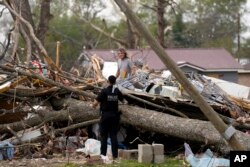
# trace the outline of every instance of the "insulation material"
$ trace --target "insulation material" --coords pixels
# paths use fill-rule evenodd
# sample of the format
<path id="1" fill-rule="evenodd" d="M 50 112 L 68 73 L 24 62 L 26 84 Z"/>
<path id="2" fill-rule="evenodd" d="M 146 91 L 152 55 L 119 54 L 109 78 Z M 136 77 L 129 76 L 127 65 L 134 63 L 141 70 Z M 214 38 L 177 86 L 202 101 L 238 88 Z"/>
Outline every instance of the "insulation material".
<path id="1" fill-rule="evenodd" d="M 104 62 L 104 66 L 102 72 L 103 75 L 107 80 L 109 76 L 112 75 L 116 75 L 117 67 L 117 63 L 115 62 Z"/>
<path id="2" fill-rule="evenodd" d="M 218 86 L 224 91 L 228 94 L 235 97 L 240 98 L 249 99 L 249 97 L 250 87 L 245 86 L 230 82 L 223 80 L 218 79 L 216 78 L 205 76 L 203 76 L 207 79 L 212 81 L 211 82 L 217 85 Z"/>

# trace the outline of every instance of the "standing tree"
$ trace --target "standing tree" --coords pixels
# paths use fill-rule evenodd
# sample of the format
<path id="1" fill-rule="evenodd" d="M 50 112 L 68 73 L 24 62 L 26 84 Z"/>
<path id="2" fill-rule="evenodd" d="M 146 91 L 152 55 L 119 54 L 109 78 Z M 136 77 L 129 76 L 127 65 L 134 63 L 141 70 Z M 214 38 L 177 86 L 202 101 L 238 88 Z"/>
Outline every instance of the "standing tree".
<path id="1" fill-rule="evenodd" d="M 15 34 L 13 34 L 14 44 L 12 55 L 13 59 L 14 59 L 17 54 L 18 44 L 19 39 L 18 34 L 21 34 L 25 42 L 26 50 L 25 50 L 27 54 L 26 56 L 26 60 L 28 63 L 31 59 L 31 57 L 32 53 L 44 51 L 44 49 L 41 49 L 41 45 L 37 47 L 37 43 L 33 40 L 35 35 L 41 43 L 38 44 L 43 44 L 46 33 L 48 29 L 49 20 L 51 19 L 50 8 L 50 0 L 41 0 L 40 3 L 41 8 L 40 11 L 40 18 L 38 26 L 36 28 L 34 21 L 32 17 L 31 7 L 29 1 L 27 0 L 4 0 L 4 4 L 8 6 L 13 19 L 15 23 L 14 25 L 15 29 Z M 31 29 L 33 29 L 33 32 L 31 32 Z M 28 25 L 29 23 L 30 27 Z M 39 58 L 39 56 L 36 57 Z M 34 33 L 36 34 L 31 34 Z M 42 53 L 45 54 L 47 53 Z"/>
<path id="2" fill-rule="evenodd" d="M 232 53 L 235 48 L 235 42 L 240 32 L 245 29 L 239 29 L 245 27 L 241 22 L 239 25 L 239 15 L 242 11 L 241 10 L 246 2 L 246 0 L 241 0 L 237 1 L 233 0 L 218 1 L 214 0 L 199 0 L 195 1 L 187 0 L 182 0 L 180 3 L 180 7 L 182 15 L 183 28 L 181 29 L 177 26 L 173 27 L 176 28 L 174 32 L 181 30 L 180 32 L 184 38 L 186 39 L 182 41 L 190 41 L 189 47 L 223 47 Z M 176 23 L 181 21 L 176 18 Z"/>
<path id="3" fill-rule="evenodd" d="M 155 24 L 157 25 L 157 31 L 156 35 L 159 42 L 163 47 L 169 47 L 166 41 L 167 41 L 165 38 L 167 33 L 171 28 L 171 19 L 169 16 L 172 11 L 176 12 L 175 11 L 175 10 L 177 3 L 173 0 L 163 0 L 151 1 L 143 0 L 141 3 L 144 8 L 152 10 L 150 11 L 152 14 L 152 11 L 154 16 L 155 14 L 157 18 L 157 22 Z M 154 23 L 154 22 L 155 21 L 151 20 L 152 23 Z M 152 19 L 154 19 L 153 17 Z"/>

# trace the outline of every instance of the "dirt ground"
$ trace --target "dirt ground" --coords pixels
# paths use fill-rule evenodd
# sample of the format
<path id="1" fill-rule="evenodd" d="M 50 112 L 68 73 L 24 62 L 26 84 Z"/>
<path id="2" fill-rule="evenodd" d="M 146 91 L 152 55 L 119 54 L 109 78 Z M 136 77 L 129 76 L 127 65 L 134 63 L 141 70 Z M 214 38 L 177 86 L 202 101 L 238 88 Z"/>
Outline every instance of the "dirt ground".
<path id="1" fill-rule="evenodd" d="M 50 159 L 42 158 L 37 158 L 29 159 L 23 158 L 21 159 L 15 158 L 12 160 L 11 161 L 9 160 L 0 161 L 0 167 L 57 167 L 64 166 L 69 163 L 72 164 L 77 164 L 85 166 L 86 165 L 92 162 L 90 161 L 92 160 L 87 159 L 83 156 L 76 155 L 78 156 L 73 155 L 71 156 L 68 157 L 70 158 L 60 156 L 56 157 L 57 156 L 52 156 L 54 157 Z"/>

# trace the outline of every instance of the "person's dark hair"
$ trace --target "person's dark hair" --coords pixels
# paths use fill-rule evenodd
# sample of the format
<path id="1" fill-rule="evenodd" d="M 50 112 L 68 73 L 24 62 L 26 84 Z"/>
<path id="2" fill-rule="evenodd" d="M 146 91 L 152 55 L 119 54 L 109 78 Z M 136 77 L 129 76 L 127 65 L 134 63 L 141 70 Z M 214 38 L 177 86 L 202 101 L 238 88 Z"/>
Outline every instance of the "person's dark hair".
<path id="1" fill-rule="evenodd" d="M 109 76 L 108 79 L 109 83 L 113 85 L 114 83 L 115 85 L 116 79 L 117 78 L 113 75 Z"/>
<path id="2" fill-rule="evenodd" d="M 117 51 L 124 53 L 125 55 L 125 57 L 127 57 L 127 53 L 125 49 L 123 48 L 119 48 L 119 50 Z"/>

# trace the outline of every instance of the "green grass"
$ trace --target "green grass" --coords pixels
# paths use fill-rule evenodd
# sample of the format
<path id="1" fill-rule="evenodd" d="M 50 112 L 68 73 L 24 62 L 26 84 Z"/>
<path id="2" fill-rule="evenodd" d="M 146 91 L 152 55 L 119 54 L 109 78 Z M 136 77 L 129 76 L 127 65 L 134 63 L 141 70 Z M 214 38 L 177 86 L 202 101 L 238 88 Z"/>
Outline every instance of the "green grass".
<path id="1" fill-rule="evenodd" d="M 188 167 L 187 163 L 186 166 L 183 161 L 184 160 L 179 160 L 172 158 L 167 158 L 164 163 L 160 164 L 148 164 L 138 163 L 138 161 L 136 160 L 121 160 L 120 163 L 112 164 L 109 165 L 105 164 L 95 164 L 91 165 L 83 164 L 84 165 L 69 163 L 71 164 L 66 164 L 63 166 L 59 166 L 62 167 L 103 167 L 101 166 L 110 167 Z"/>

